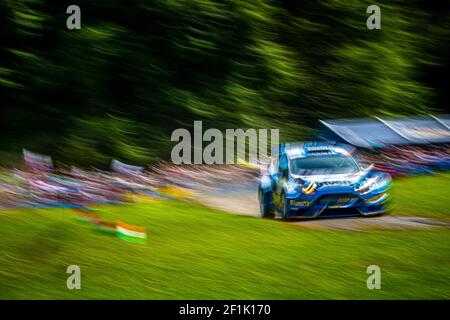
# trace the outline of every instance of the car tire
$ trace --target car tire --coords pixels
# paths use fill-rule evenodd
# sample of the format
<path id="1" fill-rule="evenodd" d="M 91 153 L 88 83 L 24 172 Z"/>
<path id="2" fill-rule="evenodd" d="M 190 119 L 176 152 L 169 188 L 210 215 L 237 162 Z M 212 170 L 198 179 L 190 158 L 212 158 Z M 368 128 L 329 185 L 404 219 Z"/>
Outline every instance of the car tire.
<path id="1" fill-rule="evenodd" d="M 281 218 L 281 219 L 286 221 L 289 220 L 290 214 L 290 210 L 288 207 L 286 196 L 284 192 L 281 194 L 279 211 Z"/>
<path id="2" fill-rule="evenodd" d="M 265 193 L 261 188 L 258 193 L 259 199 L 260 214 L 262 218 L 273 218 L 274 216 L 270 201 L 272 199 L 268 198 L 271 196 L 270 193 Z"/>

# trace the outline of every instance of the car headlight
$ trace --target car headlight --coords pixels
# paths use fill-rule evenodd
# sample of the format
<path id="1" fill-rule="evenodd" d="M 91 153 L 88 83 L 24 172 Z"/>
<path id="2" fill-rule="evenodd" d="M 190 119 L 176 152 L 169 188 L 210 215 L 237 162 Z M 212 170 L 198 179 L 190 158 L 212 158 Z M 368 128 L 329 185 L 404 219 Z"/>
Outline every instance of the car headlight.
<path id="1" fill-rule="evenodd" d="M 317 188 L 317 184 L 314 182 L 306 182 L 302 188 L 302 192 L 307 195 L 312 194 L 316 189 Z"/>
<path id="2" fill-rule="evenodd" d="M 386 185 L 390 184 L 391 179 L 388 177 L 377 176 L 375 177 L 368 178 L 362 182 L 359 187 L 356 188 L 356 191 L 362 194 L 365 194 L 371 191 L 382 187 Z"/>
<path id="3" fill-rule="evenodd" d="M 371 178 L 364 180 L 361 185 L 357 188 L 356 187 L 356 191 L 360 192 L 361 193 L 365 193 L 371 190 L 371 186 L 372 188 L 376 183 L 377 178 Z"/>

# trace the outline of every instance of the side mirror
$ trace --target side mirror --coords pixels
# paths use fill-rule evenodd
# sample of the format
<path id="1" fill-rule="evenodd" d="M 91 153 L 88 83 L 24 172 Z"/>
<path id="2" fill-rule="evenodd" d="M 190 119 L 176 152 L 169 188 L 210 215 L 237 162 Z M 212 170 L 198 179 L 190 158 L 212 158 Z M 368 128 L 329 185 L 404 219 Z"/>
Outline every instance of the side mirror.
<path id="1" fill-rule="evenodd" d="M 373 164 L 366 163 L 364 164 L 362 164 L 362 169 L 367 172 L 368 172 L 374 169 L 375 165 L 372 163 Z"/>

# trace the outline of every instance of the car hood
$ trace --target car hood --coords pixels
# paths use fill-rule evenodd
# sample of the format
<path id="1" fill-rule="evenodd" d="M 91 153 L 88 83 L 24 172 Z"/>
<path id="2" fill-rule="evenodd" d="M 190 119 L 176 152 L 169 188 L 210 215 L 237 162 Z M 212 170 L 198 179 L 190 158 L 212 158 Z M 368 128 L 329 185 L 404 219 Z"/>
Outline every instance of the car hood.
<path id="1" fill-rule="evenodd" d="M 336 185 L 352 185 L 357 183 L 363 179 L 372 170 L 373 166 L 371 166 L 368 168 L 355 173 L 345 174 L 335 174 L 313 175 L 308 176 L 296 175 L 292 175 L 293 178 L 300 179 L 307 182 L 316 182 L 319 186 Z"/>

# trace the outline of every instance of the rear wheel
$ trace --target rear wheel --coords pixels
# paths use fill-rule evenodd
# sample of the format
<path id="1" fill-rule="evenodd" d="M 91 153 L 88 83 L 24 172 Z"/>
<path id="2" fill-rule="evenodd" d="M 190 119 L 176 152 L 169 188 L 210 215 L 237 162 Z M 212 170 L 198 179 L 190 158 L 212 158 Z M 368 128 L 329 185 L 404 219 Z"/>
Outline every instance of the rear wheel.
<path id="1" fill-rule="evenodd" d="M 265 193 L 261 188 L 258 193 L 259 197 L 259 201 L 260 213 L 261 217 L 266 218 L 273 218 L 274 215 L 271 206 L 271 202 L 269 197 L 271 196 L 270 193 Z"/>

